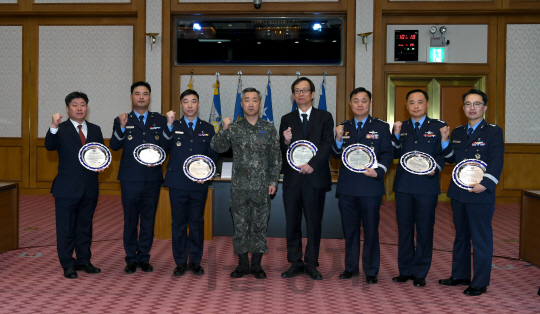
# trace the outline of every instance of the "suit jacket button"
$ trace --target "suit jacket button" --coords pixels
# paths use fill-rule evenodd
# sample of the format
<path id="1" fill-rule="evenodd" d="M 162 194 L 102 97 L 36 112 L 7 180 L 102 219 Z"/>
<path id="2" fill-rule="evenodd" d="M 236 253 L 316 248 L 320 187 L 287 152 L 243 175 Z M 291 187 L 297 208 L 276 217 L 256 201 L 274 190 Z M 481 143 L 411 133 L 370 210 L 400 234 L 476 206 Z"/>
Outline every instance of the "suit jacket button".
<path id="1" fill-rule="evenodd" d="M 191 147 L 190 150 L 191 151 L 192 151 Z"/>
<path id="2" fill-rule="evenodd" d="M 146 143 L 145 139 L 144 141 L 143 139 L 143 143 Z"/>
<path id="3" fill-rule="evenodd" d="M 467 149 L 463 150 L 466 152 L 467 152 Z"/>
<path id="4" fill-rule="evenodd" d="M 190 140 L 190 142 L 193 142 L 193 140 Z"/>
<path id="5" fill-rule="evenodd" d="M 147 133 L 143 132 L 143 136 L 144 135 Z"/>

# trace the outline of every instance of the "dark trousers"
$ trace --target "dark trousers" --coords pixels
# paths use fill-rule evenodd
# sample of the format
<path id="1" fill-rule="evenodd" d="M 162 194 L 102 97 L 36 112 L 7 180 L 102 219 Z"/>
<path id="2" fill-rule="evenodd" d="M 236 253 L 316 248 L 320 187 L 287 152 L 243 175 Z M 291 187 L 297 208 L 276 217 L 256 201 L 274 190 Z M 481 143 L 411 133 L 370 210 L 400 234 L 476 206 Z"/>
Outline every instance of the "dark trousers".
<path id="1" fill-rule="evenodd" d="M 286 219 L 287 260 L 292 263 L 294 267 L 301 267 L 305 263 L 309 267 L 314 267 L 318 266 L 318 260 L 321 236 L 321 228 L 326 192 L 326 188 L 313 188 L 307 181 L 303 180 L 300 184 L 295 187 L 285 187 L 283 190 L 283 196 Z M 302 259 L 302 232 L 301 228 L 302 214 L 304 214 L 306 220 L 307 242 L 303 263 Z"/>
<path id="2" fill-rule="evenodd" d="M 380 208 L 382 200 L 382 196 L 352 196 L 339 194 L 339 202 L 345 238 L 346 253 L 345 256 L 345 270 L 353 273 L 359 271 L 360 239 L 361 232 L 360 228 L 364 227 L 364 241 L 362 259 L 362 267 L 366 276 L 377 276 L 380 265 L 380 249 L 378 228 L 380 219 Z"/>
<path id="3" fill-rule="evenodd" d="M 452 277 L 458 279 L 471 279 L 471 240 L 473 248 L 473 264 L 474 276 L 472 279 L 471 286 L 478 287 L 484 287 L 489 286 L 491 271 L 493 251 L 493 241 L 492 220 L 495 207 L 493 203 L 462 203 L 456 200 L 452 199 L 451 204 L 453 212 L 453 219 L 456 232 L 456 236 L 453 247 Z"/>
<path id="4" fill-rule="evenodd" d="M 208 190 L 196 191 L 189 191 L 173 188 L 169 188 L 169 192 L 171 208 L 172 226 L 172 247 L 174 260 L 177 265 L 187 263 L 189 258 L 189 262 L 200 264 L 203 253 L 204 241 L 204 213 Z M 189 224 L 189 237 L 186 229 Z"/>
<path id="5" fill-rule="evenodd" d="M 122 204 L 124 209 L 124 228 L 123 241 L 126 254 L 125 263 L 133 263 L 148 262 L 150 259 L 150 251 L 153 242 L 155 218 L 161 185 L 161 181 L 121 181 Z M 137 229 L 139 224 L 140 219 L 140 233 Z"/>
<path id="6" fill-rule="evenodd" d="M 425 278 L 427 275 L 431 266 L 433 247 L 433 240 L 435 217 L 438 195 L 424 195 L 395 192 L 396 206 L 396 216 L 399 234 L 398 245 L 398 265 L 400 274 L 406 276 L 413 276 L 417 278 Z M 415 245 L 415 230 L 416 232 L 416 248 Z"/>
<path id="7" fill-rule="evenodd" d="M 84 196 L 80 198 L 55 198 L 56 234 L 57 232 L 57 250 L 60 262 L 63 268 L 71 267 L 77 265 L 84 265 L 90 262 L 91 257 L 92 225 L 93 217 L 97 204 L 98 198 L 88 198 Z M 76 254 L 77 259 L 72 258 L 74 249 Z"/>

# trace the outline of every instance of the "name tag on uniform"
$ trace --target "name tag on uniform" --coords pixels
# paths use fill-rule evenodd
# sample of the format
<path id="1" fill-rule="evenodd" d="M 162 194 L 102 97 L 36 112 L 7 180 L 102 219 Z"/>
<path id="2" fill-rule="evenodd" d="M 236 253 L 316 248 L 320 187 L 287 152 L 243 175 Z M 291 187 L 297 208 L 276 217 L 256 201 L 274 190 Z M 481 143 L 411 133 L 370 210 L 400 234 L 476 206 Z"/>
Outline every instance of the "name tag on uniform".
<path id="1" fill-rule="evenodd" d="M 485 146 L 485 143 L 483 142 L 474 142 L 473 141 L 472 146 Z"/>
<path id="2" fill-rule="evenodd" d="M 161 127 L 150 127 L 150 130 L 161 129 Z"/>
<path id="3" fill-rule="evenodd" d="M 128 129 L 132 129 L 135 127 L 133 126 L 127 126 L 124 128 Z"/>
<path id="4" fill-rule="evenodd" d="M 235 134 L 235 137 L 243 137 L 243 134 Z"/>
<path id="5" fill-rule="evenodd" d="M 400 136 L 407 136 L 407 133 L 400 133 Z"/>
<path id="6" fill-rule="evenodd" d="M 452 140 L 452 143 L 461 143 L 461 141 L 459 140 Z"/>
<path id="7" fill-rule="evenodd" d="M 267 137 L 267 135 L 266 131 L 262 130 L 261 130 L 256 134 L 260 137 Z"/>
<path id="8" fill-rule="evenodd" d="M 182 131 L 175 131 L 175 134 L 184 134 L 184 132 Z"/>
<path id="9" fill-rule="evenodd" d="M 342 139 L 348 139 L 351 137 L 349 136 L 342 136 Z"/>

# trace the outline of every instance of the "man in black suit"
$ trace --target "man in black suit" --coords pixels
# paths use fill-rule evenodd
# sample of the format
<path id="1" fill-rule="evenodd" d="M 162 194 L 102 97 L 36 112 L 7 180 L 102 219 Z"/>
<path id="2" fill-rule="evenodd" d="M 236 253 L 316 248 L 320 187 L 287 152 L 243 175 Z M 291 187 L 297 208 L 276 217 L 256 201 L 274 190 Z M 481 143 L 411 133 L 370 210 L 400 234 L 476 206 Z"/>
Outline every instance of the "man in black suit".
<path id="1" fill-rule="evenodd" d="M 282 278 L 290 278 L 305 272 L 314 280 L 322 280 L 322 274 L 317 270 L 321 233 L 321 227 L 326 193 L 331 187 L 331 179 L 329 165 L 329 157 L 332 145 L 334 121 L 332 116 L 329 112 L 311 107 L 315 93 L 315 87 L 312 81 L 304 76 L 294 81 L 291 87 L 294 98 L 298 105 L 298 109 L 282 117 L 280 127 L 280 144 L 281 150 L 285 155 L 291 143 L 300 140 L 306 140 L 312 142 L 317 148 L 317 153 L 308 163 L 301 166 L 300 172 L 285 164 L 284 168 L 283 189 L 283 197 L 286 219 L 287 259 L 293 265 L 282 274 Z M 305 215 L 308 242 L 305 251 L 304 260 L 302 260 L 302 233 L 301 229 L 302 211 Z"/>
<path id="2" fill-rule="evenodd" d="M 121 186 L 122 203 L 124 211 L 124 232 L 123 237 L 126 254 L 125 260 L 127 264 L 124 270 L 128 275 L 135 272 L 138 266 L 145 272 L 152 272 L 154 267 L 149 263 L 150 257 L 150 251 L 153 243 L 155 219 L 161 184 L 163 180 L 163 174 L 161 165 L 153 167 L 146 166 L 138 162 L 134 157 L 133 153 L 136 147 L 144 143 L 154 144 L 163 147 L 172 139 L 172 135 L 167 126 L 167 118 L 159 113 L 148 111 L 150 100 L 151 87 L 148 83 L 140 81 L 131 85 L 131 92 L 132 112 L 122 114 L 114 120 L 113 132 L 110 142 L 110 148 L 114 151 L 123 149 L 118 176 Z M 140 233 L 137 229 L 140 220 Z"/>
<path id="3" fill-rule="evenodd" d="M 79 161 L 78 154 L 81 147 L 87 143 L 96 142 L 103 144 L 103 138 L 100 127 L 86 121 L 88 99 L 86 94 L 79 92 L 72 92 L 66 96 L 65 101 L 68 120 L 61 122 L 63 116 L 56 112 L 52 117 L 52 124 L 45 137 L 45 148 L 50 151 L 57 150 L 59 159 L 58 168 L 58 173 L 52 185 L 51 192 L 55 198 L 55 205 L 57 240 L 57 250 L 60 262 L 64 270 L 64 278 L 73 279 L 78 277 L 76 270 L 83 270 L 88 273 L 101 273 L 100 269 L 91 264 L 92 220 L 97 204 L 99 189 L 97 172 L 86 169 Z M 72 258 L 74 249 L 77 259 Z"/>
<path id="4" fill-rule="evenodd" d="M 167 114 L 169 130 L 173 133 L 173 139 L 167 146 L 171 153 L 167 169 L 164 185 L 169 187 L 169 193 L 171 206 L 172 226 L 172 243 L 173 255 L 176 265 L 173 276 L 183 276 L 187 268 L 197 275 L 204 275 L 204 270 L 200 264 L 203 255 L 204 239 L 204 212 L 208 191 L 209 181 L 194 181 L 186 176 L 183 169 L 184 162 L 193 155 L 204 155 L 211 158 L 215 163 L 217 159 L 217 154 L 209 145 L 215 133 L 213 125 L 198 118 L 199 96 L 195 90 L 187 89 L 180 95 L 180 104 L 183 114 L 181 119 L 175 120 L 175 112 L 169 119 L 170 113 Z M 189 223 L 189 237 L 186 231 Z"/>

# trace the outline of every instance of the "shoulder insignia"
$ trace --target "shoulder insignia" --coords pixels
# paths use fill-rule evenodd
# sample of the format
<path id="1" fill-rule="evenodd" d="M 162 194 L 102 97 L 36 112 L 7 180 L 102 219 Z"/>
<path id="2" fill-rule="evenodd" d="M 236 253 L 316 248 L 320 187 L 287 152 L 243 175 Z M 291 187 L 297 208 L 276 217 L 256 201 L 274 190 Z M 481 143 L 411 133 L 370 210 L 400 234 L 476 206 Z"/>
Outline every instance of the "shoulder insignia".
<path id="1" fill-rule="evenodd" d="M 351 118 L 350 120 L 346 120 L 340 123 L 339 125 L 352 124 L 352 120 L 353 121 Z"/>
<path id="2" fill-rule="evenodd" d="M 432 121 L 436 121 L 441 123 L 446 124 L 446 122 L 442 120 L 438 119 L 431 119 Z"/>
<path id="3" fill-rule="evenodd" d="M 456 127 L 456 129 L 461 128 L 465 128 L 466 127 L 466 123 L 465 125 L 463 125 Z"/>
<path id="4" fill-rule="evenodd" d="M 496 127 L 497 125 L 489 123 L 487 125 L 492 127 Z"/>
<path id="5" fill-rule="evenodd" d="M 388 122 L 383 120 L 379 118 L 373 118 L 373 120 L 385 123 L 386 124 L 388 124 Z"/>

